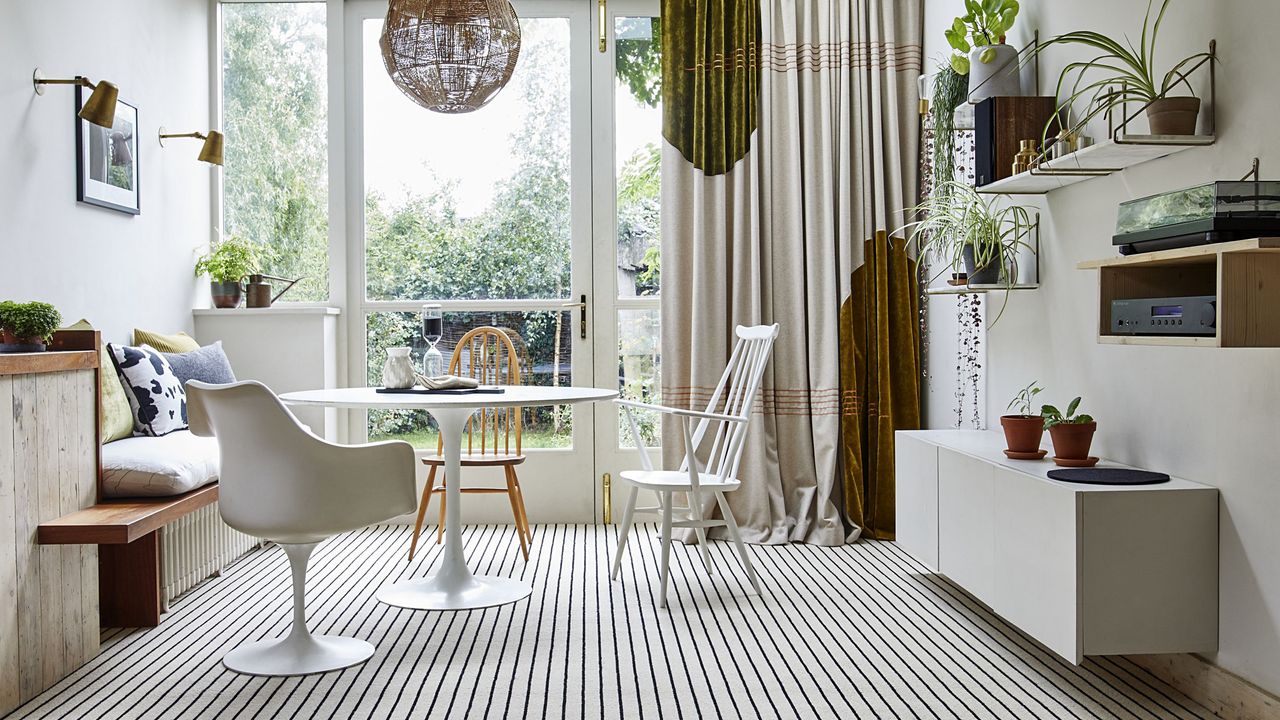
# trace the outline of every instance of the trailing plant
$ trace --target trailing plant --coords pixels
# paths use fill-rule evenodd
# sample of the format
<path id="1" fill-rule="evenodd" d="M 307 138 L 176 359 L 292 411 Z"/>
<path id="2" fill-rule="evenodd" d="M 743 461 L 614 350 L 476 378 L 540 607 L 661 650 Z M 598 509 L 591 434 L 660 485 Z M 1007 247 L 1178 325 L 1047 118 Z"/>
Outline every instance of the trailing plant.
<path id="1" fill-rule="evenodd" d="M 53 332 L 62 324 L 62 316 L 53 305 L 42 302 L 19 303 L 11 301 L 0 302 L 0 328 L 18 340 L 35 339 L 46 343 L 51 339 Z"/>
<path id="2" fill-rule="evenodd" d="M 935 75 L 930 110 L 933 129 L 933 140 L 931 178 L 931 196 L 946 192 L 947 183 L 955 181 L 955 111 L 967 98 L 967 79 L 949 66 L 945 66 Z"/>
<path id="3" fill-rule="evenodd" d="M 1018 273 L 1018 255 L 1023 249 L 1035 251 L 1026 239 L 1034 226 L 1030 209 L 1019 205 L 997 206 L 996 202 L 981 195 L 970 185 L 952 180 L 937 188 L 923 203 L 907 210 L 907 216 L 921 218 L 905 224 L 899 231 L 910 230 L 909 241 L 916 242 L 919 254 L 938 270 L 930 280 L 930 284 L 947 272 L 959 273 L 964 267 L 964 250 L 971 247 L 975 269 L 985 268 L 995 264 L 1000 270 L 1000 283 L 1006 290 L 1016 284 Z"/>
<path id="4" fill-rule="evenodd" d="M 970 398 L 971 428 L 982 429 L 980 386 L 982 378 L 982 366 L 979 361 L 981 341 L 981 294 L 961 294 L 956 302 L 958 331 L 957 346 L 956 387 L 955 393 L 956 405 L 956 427 L 962 427 L 965 422 L 966 397 Z"/>
<path id="5" fill-rule="evenodd" d="M 1037 54 L 1054 45 L 1080 45 L 1098 52 L 1091 60 L 1073 62 L 1064 67 L 1059 77 L 1055 97 L 1063 98 L 1059 110 L 1069 109 L 1079 100 L 1087 98 L 1086 111 L 1072 127 L 1073 132 L 1079 130 L 1090 120 L 1126 102 L 1139 102 L 1145 105 L 1166 97 L 1179 86 L 1184 86 L 1192 97 L 1195 92 L 1187 78 L 1188 66 L 1211 56 L 1209 52 L 1200 52 L 1181 59 L 1161 75 L 1154 64 L 1160 27 L 1171 0 L 1162 0 L 1159 11 L 1152 23 L 1153 0 L 1148 0 L 1139 45 L 1135 48 L 1127 36 L 1122 42 L 1095 31 L 1075 31 L 1056 36 L 1038 45 L 1028 57 Z"/>
<path id="6" fill-rule="evenodd" d="M 1041 415 L 1044 419 L 1044 428 L 1048 429 L 1056 425 L 1065 424 L 1086 424 L 1094 422 L 1093 417 L 1087 414 L 1075 414 L 1081 401 L 1081 397 L 1075 397 L 1068 406 L 1065 414 L 1052 405 L 1042 405 Z"/>
<path id="7" fill-rule="evenodd" d="M 1038 381 L 1034 381 L 1018 392 L 1006 407 L 1006 412 L 1017 409 L 1016 415 L 1027 416 L 1032 416 L 1032 406 L 1035 396 L 1042 392 L 1042 388 L 1037 386 Z"/>
<path id="8" fill-rule="evenodd" d="M 209 253 L 200 257 L 195 263 L 195 276 L 208 275 L 214 282 L 238 282 L 247 275 L 256 271 L 268 255 L 266 249 L 255 243 L 233 236 L 227 239 L 216 242 L 212 245 Z"/>
<path id="9" fill-rule="evenodd" d="M 979 62 L 989 63 L 996 57 L 995 51 L 990 47 L 1004 43 L 1007 31 L 1012 28 L 1020 8 L 1017 0 L 965 0 L 966 15 L 955 19 L 952 26 L 945 31 L 946 38 L 953 50 L 950 60 L 951 67 L 960 75 L 967 75 L 970 70 L 969 54 L 973 47 L 988 46 L 979 56 Z"/>

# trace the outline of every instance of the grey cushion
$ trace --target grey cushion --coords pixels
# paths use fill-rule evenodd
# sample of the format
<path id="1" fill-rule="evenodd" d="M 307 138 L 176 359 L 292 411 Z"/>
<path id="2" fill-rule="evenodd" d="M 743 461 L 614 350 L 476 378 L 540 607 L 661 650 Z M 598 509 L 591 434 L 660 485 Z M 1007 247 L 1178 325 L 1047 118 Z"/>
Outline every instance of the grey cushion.
<path id="1" fill-rule="evenodd" d="M 102 447 L 103 496 L 110 497 L 171 496 L 181 494 L 218 480 L 220 462 L 218 444 L 214 438 L 198 437 L 187 431 L 176 431 L 161 437 L 132 437 L 109 443 Z"/>
<path id="2" fill-rule="evenodd" d="M 189 379 L 214 384 L 234 383 L 236 379 L 228 359 L 222 347 L 221 340 L 193 351 L 184 353 L 162 353 L 172 368 L 174 374 L 184 385 Z"/>

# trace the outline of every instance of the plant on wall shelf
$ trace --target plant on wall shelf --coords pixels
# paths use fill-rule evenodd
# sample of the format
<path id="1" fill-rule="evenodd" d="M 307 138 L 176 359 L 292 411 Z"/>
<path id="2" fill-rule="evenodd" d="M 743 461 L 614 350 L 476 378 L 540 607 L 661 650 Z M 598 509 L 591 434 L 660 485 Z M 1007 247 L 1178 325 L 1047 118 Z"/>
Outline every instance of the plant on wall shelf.
<path id="1" fill-rule="evenodd" d="M 955 72 L 968 78 L 968 101 L 975 104 L 986 98 L 997 96 L 1016 96 L 1021 94 L 1018 57 L 1018 51 L 1005 42 L 1006 34 L 1013 26 L 1019 11 L 1018 0 L 965 0 L 966 15 L 957 18 L 944 34 L 952 50 L 950 65 Z"/>
<path id="2" fill-rule="evenodd" d="M 1071 465 L 1090 465 L 1096 462 L 1096 458 L 1092 458 L 1088 455 L 1093 436 L 1096 430 L 1096 423 L 1093 417 L 1087 414 L 1075 414 L 1081 402 L 1081 397 L 1075 397 L 1070 403 L 1064 413 L 1052 405 L 1043 405 L 1041 411 L 1045 428 L 1049 430 L 1053 442 L 1055 463 Z"/>
<path id="3" fill-rule="evenodd" d="M 1008 290 L 1016 284 L 1019 272 L 1018 257 L 1023 250 L 1034 252 L 1034 247 L 1026 240 L 1034 229 L 1030 208 L 1018 205 L 997 206 L 996 201 L 985 198 L 967 183 L 948 181 L 934 191 L 923 203 L 907 210 L 908 216 L 922 218 L 906 224 L 901 230 L 910 230 L 909 240 L 917 243 L 918 252 L 937 271 L 929 282 L 935 281 L 946 272 L 966 273 L 969 285 L 992 285 Z"/>
<path id="4" fill-rule="evenodd" d="M 970 53 L 977 49 L 979 62 L 990 63 L 997 59 L 995 47 L 1004 44 L 1006 34 L 1013 26 L 1020 8 L 1017 0 L 965 0 L 966 15 L 956 18 L 951 26 L 943 32 L 953 51 L 949 61 L 951 66 L 960 76 L 969 74 L 971 67 Z"/>
<path id="5" fill-rule="evenodd" d="M 1060 73 L 1056 94 L 1061 100 L 1059 110 L 1068 109 L 1081 99 L 1087 102 L 1086 110 L 1073 126 L 1073 132 L 1082 128 L 1089 120 L 1129 102 L 1143 103 L 1153 134 L 1190 135 L 1195 133 L 1200 104 L 1187 77 L 1196 63 L 1211 58 L 1210 52 L 1195 53 L 1176 62 L 1162 75 L 1156 68 L 1157 43 L 1161 24 L 1171 0 L 1163 0 L 1152 23 L 1153 0 L 1149 0 L 1139 44 L 1135 49 L 1131 41 L 1122 42 L 1099 32 L 1081 30 L 1065 33 L 1047 40 L 1034 49 L 1037 54 L 1054 45 L 1079 45 L 1095 51 L 1096 55 L 1088 60 L 1069 63 Z M 1179 87 L 1185 88 L 1187 96 L 1171 96 Z"/>
<path id="6" fill-rule="evenodd" d="M 3 343 L 9 347 L 9 351 L 42 351 L 54 332 L 62 324 L 62 317 L 58 310 L 52 305 L 42 302 L 19 303 L 11 301 L 0 302 L 0 334 L 3 338 Z"/>
<path id="7" fill-rule="evenodd" d="M 945 193 L 949 183 L 955 181 L 955 158 L 956 142 L 955 111 L 967 98 L 967 79 L 948 66 L 943 68 L 934 76 L 932 97 L 929 110 L 932 122 L 933 140 L 931 174 L 931 194 Z"/>

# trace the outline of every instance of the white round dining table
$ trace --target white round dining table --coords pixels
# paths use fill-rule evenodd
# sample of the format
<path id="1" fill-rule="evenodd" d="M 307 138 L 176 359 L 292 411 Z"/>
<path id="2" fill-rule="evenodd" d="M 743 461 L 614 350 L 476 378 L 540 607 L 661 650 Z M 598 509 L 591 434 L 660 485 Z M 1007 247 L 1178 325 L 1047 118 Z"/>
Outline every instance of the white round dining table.
<path id="1" fill-rule="evenodd" d="M 442 435 L 445 456 L 446 496 L 446 541 L 439 569 L 433 574 L 401 581 L 382 587 L 377 594 L 378 601 L 398 607 L 427 610 L 463 610 L 490 607 L 523 600 L 532 593 L 531 585 L 517 579 L 473 574 L 467 565 L 461 535 L 461 482 L 453 480 L 461 477 L 461 447 L 467 419 L 482 408 L 529 407 L 600 401 L 616 397 L 616 391 L 579 386 L 504 386 L 504 393 L 435 394 L 379 393 L 373 388 L 322 389 L 287 393 L 280 396 L 286 404 L 301 406 L 317 406 L 348 409 L 425 410 L 434 417 Z"/>

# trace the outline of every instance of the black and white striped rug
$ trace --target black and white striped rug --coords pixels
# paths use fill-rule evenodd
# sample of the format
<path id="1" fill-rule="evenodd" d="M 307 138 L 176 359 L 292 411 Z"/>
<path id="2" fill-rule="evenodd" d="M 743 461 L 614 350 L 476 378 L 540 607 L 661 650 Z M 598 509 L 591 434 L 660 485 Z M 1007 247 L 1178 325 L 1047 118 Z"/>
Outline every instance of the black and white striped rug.
<path id="1" fill-rule="evenodd" d="M 754 596 L 728 543 L 714 543 L 715 577 L 707 576 L 693 546 L 673 548 L 673 593 L 668 611 L 655 608 L 658 546 L 650 525 L 633 543 L 619 582 L 608 581 L 608 565 L 616 539 L 616 526 L 538 526 L 530 562 L 522 562 L 511 526 L 473 526 L 464 532 L 472 567 L 484 573 L 518 576 L 534 584 L 531 599 L 499 608 L 458 613 L 418 612 L 385 606 L 374 599 L 376 588 L 408 574 L 421 575 L 438 559 L 439 547 L 430 543 L 411 567 L 405 564 L 409 527 L 384 525 L 332 539 L 316 550 L 311 567 L 309 614 L 312 631 L 364 638 L 379 648 L 371 662 L 341 672 L 303 678 L 263 679 L 234 674 L 221 667 L 220 656 L 244 641 L 280 635 L 289 625 L 290 589 L 286 558 L 278 547 L 256 551 L 177 601 L 158 629 L 107 632 L 101 656 L 17 711 L 16 717 L 233 718 L 548 718 L 1116 718 L 1136 720 L 1208 717 L 1206 710 L 1125 659 L 1096 659 L 1077 669 L 1036 645 L 944 580 L 928 574 L 892 543 L 867 541 L 837 548 L 796 545 L 752 548 L 766 596 Z"/>

